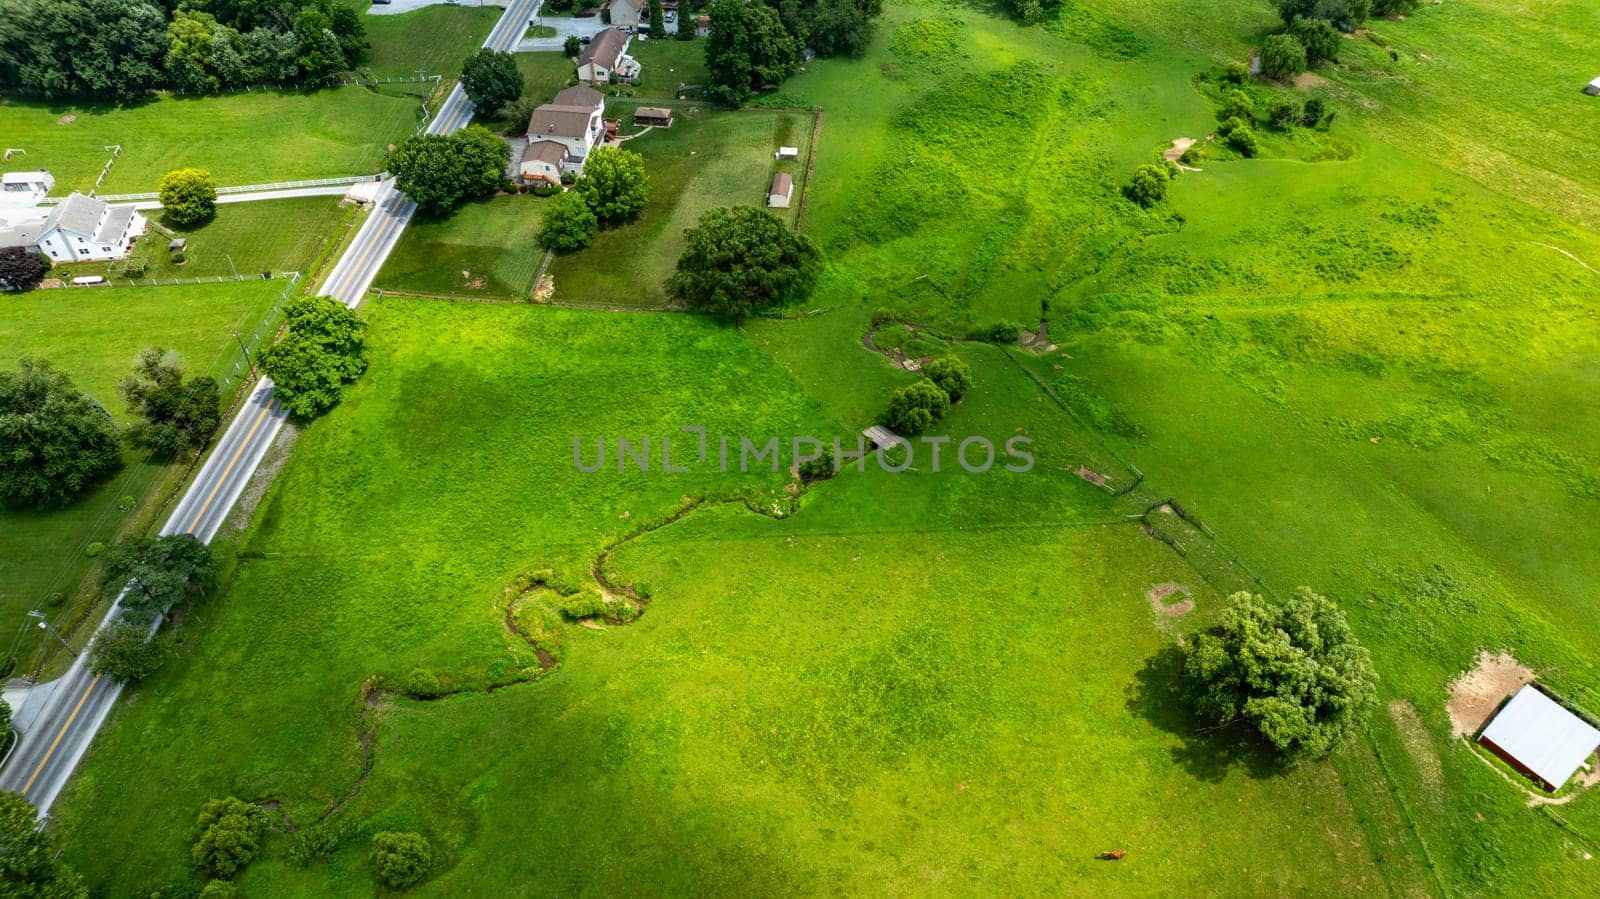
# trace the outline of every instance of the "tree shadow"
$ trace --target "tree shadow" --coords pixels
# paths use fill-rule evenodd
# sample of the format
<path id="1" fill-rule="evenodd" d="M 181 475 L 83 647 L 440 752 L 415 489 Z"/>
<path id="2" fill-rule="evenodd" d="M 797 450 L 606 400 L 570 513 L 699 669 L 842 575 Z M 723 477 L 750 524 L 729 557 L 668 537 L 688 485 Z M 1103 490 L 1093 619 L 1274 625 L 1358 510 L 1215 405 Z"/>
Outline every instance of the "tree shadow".
<path id="1" fill-rule="evenodd" d="M 1194 777 L 1207 782 L 1219 782 L 1236 768 L 1255 779 L 1264 779 L 1281 776 L 1293 765 L 1248 725 L 1241 723 L 1219 728 L 1193 712 L 1183 691 L 1183 654 L 1177 646 L 1168 646 L 1144 662 L 1126 691 L 1128 708 L 1163 731 L 1179 737 L 1182 743 L 1171 750 L 1173 761 Z"/>

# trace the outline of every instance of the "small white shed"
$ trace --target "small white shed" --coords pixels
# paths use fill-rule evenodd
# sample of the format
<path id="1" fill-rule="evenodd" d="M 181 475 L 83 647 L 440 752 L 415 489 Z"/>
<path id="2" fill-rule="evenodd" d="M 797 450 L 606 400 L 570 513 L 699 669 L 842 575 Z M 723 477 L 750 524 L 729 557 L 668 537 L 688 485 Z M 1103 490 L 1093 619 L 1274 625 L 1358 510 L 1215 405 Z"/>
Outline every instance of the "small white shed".
<path id="1" fill-rule="evenodd" d="M 773 208 L 789 208 L 791 203 L 793 188 L 793 180 L 791 174 L 779 172 L 775 175 L 769 188 L 768 207 Z"/>
<path id="2" fill-rule="evenodd" d="M 799 151 L 798 147 L 782 146 L 775 154 L 776 159 L 780 161 L 798 159 Z"/>
<path id="3" fill-rule="evenodd" d="M 1598 76 L 1589 83 L 1585 89 L 1585 93 L 1594 96 L 1600 96 L 1600 76 Z"/>
<path id="4" fill-rule="evenodd" d="M 1483 730 L 1478 741 L 1551 793 L 1560 788 L 1600 746 L 1600 731 L 1552 699 L 1530 683 L 1512 697 Z"/>

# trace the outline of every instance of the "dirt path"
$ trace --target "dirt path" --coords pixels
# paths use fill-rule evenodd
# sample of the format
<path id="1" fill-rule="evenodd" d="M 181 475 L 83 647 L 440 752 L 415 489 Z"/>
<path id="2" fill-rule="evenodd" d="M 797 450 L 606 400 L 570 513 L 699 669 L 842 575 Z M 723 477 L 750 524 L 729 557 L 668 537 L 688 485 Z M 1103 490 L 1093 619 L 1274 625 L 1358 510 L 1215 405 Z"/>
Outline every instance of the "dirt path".
<path id="1" fill-rule="evenodd" d="M 1172 146 L 1163 152 L 1164 159 L 1184 171 L 1198 172 L 1202 169 L 1186 165 L 1179 161 L 1184 153 L 1196 143 L 1195 139 L 1183 137 L 1172 140 Z"/>
<path id="2" fill-rule="evenodd" d="M 1535 673 L 1508 653 L 1493 654 L 1481 650 L 1473 668 L 1450 683 L 1447 708 L 1452 724 L 1452 737 L 1470 737 L 1479 731 L 1502 702 L 1535 679 Z"/>

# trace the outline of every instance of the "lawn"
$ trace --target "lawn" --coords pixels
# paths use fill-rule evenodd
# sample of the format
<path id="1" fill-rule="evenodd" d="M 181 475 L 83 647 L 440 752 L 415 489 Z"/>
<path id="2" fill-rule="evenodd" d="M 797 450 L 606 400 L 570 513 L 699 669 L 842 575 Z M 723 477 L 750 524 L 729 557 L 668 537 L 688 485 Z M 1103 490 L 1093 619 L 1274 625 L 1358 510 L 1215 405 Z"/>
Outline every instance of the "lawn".
<path id="1" fill-rule="evenodd" d="M 464 62 L 480 47 L 504 11 L 501 7 L 434 5 L 398 15 L 364 15 L 363 20 L 373 48 L 366 67 L 378 78 L 415 78 L 419 71 L 442 76 L 447 84 L 458 78 Z M 361 1 L 355 5 L 364 13 L 371 5 Z"/>
<path id="2" fill-rule="evenodd" d="M 246 276 L 257 277 L 262 272 L 307 272 L 324 250 L 359 216 L 358 207 L 342 205 L 338 197 L 308 197 L 218 205 L 215 216 L 198 225 L 182 226 L 166 222 L 158 212 L 145 236 L 137 242 L 129 259 L 146 263 L 144 279 L 155 281 L 191 278 Z M 103 275 L 114 281 L 126 277 L 127 261 L 58 264 L 50 276 L 64 280 L 81 275 Z M 183 263 L 176 263 L 167 247 L 173 237 L 187 240 Z"/>
<path id="3" fill-rule="evenodd" d="M 781 165 L 795 175 L 794 203 L 790 210 L 774 210 L 793 223 L 803 197 L 813 114 L 789 110 L 755 110 L 727 112 L 675 107 L 672 127 L 654 130 L 622 146 L 642 153 L 651 183 L 650 199 L 636 220 L 601 232 L 586 250 L 557 257 L 551 267 L 557 300 L 587 304 L 624 305 L 659 305 L 667 300 L 661 283 L 681 254 L 683 230 L 693 226 L 703 211 L 721 205 L 764 205 L 771 178 L 780 166 L 773 157 L 780 145 L 800 146 L 802 158 Z M 631 109 L 639 103 L 613 99 L 607 106 L 607 116 L 621 118 L 625 134 L 633 130 Z"/>
<path id="4" fill-rule="evenodd" d="M 614 583 L 648 584 L 653 603 L 636 625 L 596 631 L 560 623 L 560 667 L 529 685 L 482 691 L 527 676 L 530 657 L 504 629 L 503 590 L 519 572 L 552 566 L 562 578 L 582 578 L 601 546 L 668 516 L 684 498 L 744 492 L 764 507 L 787 494 L 772 474 L 573 472 L 571 437 L 670 435 L 692 422 L 716 435 L 841 433 L 736 330 L 683 315 L 585 313 L 387 299 L 372 309 L 373 368 L 331 419 L 305 433 L 247 537 L 225 600 L 196 608 L 177 635 L 182 655 L 125 707 L 56 816 L 73 862 L 114 895 L 184 879 L 192 811 L 210 795 L 272 796 L 301 827 L 325 818 L 347 835 L 326 862 L 303 867 L 288 859 L 289 838 L 274 836 L 240 887 L 269 894 L 370 890 L 363 834 L 375 829 L 421 829 L 442 854 L 428 892 L 614 892 L 643 881 L 662 891 L 806 891 L 820 881 L 856 890 L 990 889 L 1026 893 L 1071 878 L 1122 891 L 1225 883 L 1243 892 L 1292 892 L 1332 878 L 1374 889 L 1381 880 L 1333 768 L 1312 765 L 1268 779 L 1265 757 L 1192 736 L 1155 662 L 1171 638 L 1143 591 L 1186 574 L 1184 562 L 1122 520 L 1108 497 L 1061 468 L 1074 452 L 1065 444 L 1041 446 L 1037 475 L 849 474 L 806 494 L 787 520 L 755 515 L 739 503 L 708 506 L 620 547 L 606 565 Z M 972 359 L 987 387 L 947 421 L 950 434 L 1061 430 L 1064 413 L 1032 401 L 1024 372 L 998 350 L 973 349 Z M 363 765 L 355 730 L 363 681 L 409 684 L 420 667 L 460 694 L 439 702 L 387 699 L 378 713 L 373 773 L 344 805 Z M 1228 824 L 1237 841 L 1197 840 L 1187 822 L 1233 806 L 1259 810 Z M 1143 863 L 1103 866 L 1093 852 L 1125 846 Z M 137 835 L 94 808 L 120 808 L 146 822 Z M 1201 607 L 1214 611 L 1216 594 L 1193 583 Z M 674 459 L 693 461 L 693 437 L 683 437 Z M 1327 823 L 1311 831 L 1287 826 L 1307 815 Z"/>
<path id="5" fill-rule="evenodd" d="M 46 359 L 71 376 L 78 387 L 106 406 L 121 423 L 129 418 L 116 389 L 142 350 L 153 345 L 176 351 L 191 375 L 207 374 L 223 379 L 225 388 L 237 385 L 241 358 L 234 332 L 251 342 L 265 336 L 262 326 L 290 283 L 282 280 L 170 287 L 120 287 L 37 291 L 0 298 L 0 365 L 13 369 L 19 357 Z M 13 627 L 25 624 L 24 610 L 42 608 L 61 626 L 83 612 L 76 596 L 79 584 L 93 563 L 83 553 L 92 542 L 109 543 L 122 528 L 143 516 L 166 467 L 145 462 L 143 454 L 129 449 L 122 470 L 67 509 L 45 513 L 16 510 L 0 511 L 0 620 Z M 26 658 L 43 636 L 28 627 L 9 649 Z"/>
<path id="6" fill-rule="evenodd" d="M 546 199 L 528 195 L 508 195 L 470 203 L 441 219 L 416 219 L 411 223 L 374 283 L 377 289 L 429 294 L 500 299 L 528 299 L 543 251 L 536 240 Z"/>
<path id="7" fill-rule="evenodd" d="M 356 85 L 310 92 L 263 91 L 212 97 L 159 97 L 131 107 L 49 103 L 11 98 L 0 108 L 0 126 L 8 146 L 26 150 L 26 155 L 14 157 L 10 164 L 49 169 L 56 178 L 55 194 L 90 190 L 111 154 L 107 145 L 120 145 L 121 151 L 101 187 L 101 193 L 154 192 L 164 172 L 189 165 L 209 169 L 221 186 L 364 174 L 379 171 L 386 145 L 409 134 L 418 125 L 419 105 L 415 98 L 378 94 Z"/>

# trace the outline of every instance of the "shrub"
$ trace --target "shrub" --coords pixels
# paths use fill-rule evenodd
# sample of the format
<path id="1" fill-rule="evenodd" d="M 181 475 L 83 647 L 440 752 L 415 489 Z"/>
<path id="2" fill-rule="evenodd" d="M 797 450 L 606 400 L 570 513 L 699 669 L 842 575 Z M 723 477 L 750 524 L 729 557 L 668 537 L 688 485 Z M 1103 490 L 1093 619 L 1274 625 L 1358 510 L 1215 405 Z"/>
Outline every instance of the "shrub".
<path id="1" fill-rule="evenodd" d="M 89 544 L 85 547 L 84 554 L 86 558 L 95 558 L 104 552 L 106 547 L 103 542 L 95 541 Z"/>
<path id="2" fill-rule="evenodd" d="M 251 861 L 259 851 L 261 838 L 268 823 L 267 813 L 260 807 L 232 797 L 210 801 L 203 807 L 198 818 L 200 836 L 192 848 L 193 862 L 200 871 L 220 879 L 231 879 Z"/>
<path id="3" fill-rule="evenodd" d="M 1277 34 L 1268 37 L 1263 43 L 1261 52 L 1262 66 L 1262 73 L 1267 77 L 1280 80 L 1291 78 L 1306 70 L 1307 64 L 1307 52 L 1305 46 L 1293 34 Z"/>
<path id="4" fill-rule="evenodd" d="M 540 244 L 549 250 L 568 251 L 579 249 L 588 245 L 598 230 L 598 220 L 583 195 L 576 191 L 566 191 L 550 202 L 539 235 Z"/>
<path id="5" fill-rule="evenodd" d="M 1022 325 L 1010 321 L 1002 320 L 990 325 L 980 326 L 969 333 L 970 339 L 997 344 L 1009 344 L 1017 341 L 1022 330 Z"/>
<path id="6" fill-rule="evenodd" d="M 442 695 L 443 689 L 439 678 L 431 671 L 421 668 L 416 668 L 409 673 L 405 681 L 404 692 L 409 695 L 420 698 L 432 698 Z"/>
<path id="7" fill-rule="evenodd" d="M 1164 199 L 1170 177 L 1168 170 L 1164 167 L 1151 164 L 1143 164 L 1136 169 L 1129 184 L 1125 186 L 1124 193 L 1130 200 L 1147 209 Z"/>
<path id="8" fill-rule="evenodd" d="M 1245 124 L 1232 130 L 1227 137 L 1228 143 L 1242 155 L 1248 158 L 1256 156 L 1259 150 L 1259 145 L 1253 130 Z"/>
<path id="9" fill-rule="evenodd" d="M 1313 67 L 1325 61 L 1336 61 L 1343 38 L 1328 21 L 1318 18 L 1296 17 L 1290 26 L 1289 32 L 1301 43 L 1305 50 L 1307 67 Z"/>
<path id="10" fill-rule="evenodd" d="M 828 479 L 836 474 L 835 463 L 835 456 L 831 445 L 824 445 L 818 458 L 805 460 L 798 466 L 800 478 L 803 483 L 809 484 Z M 639 586 L 636 590 L 647 596 Z"/>
<path id="11" fill-rule="evenodd" d="M 374 835 L 371 860 L 376 878 L 383 884 L 394 889 L 402 889 L 418 882 L 426 873 L 432 862 L 432 852 L 427 840 L 419 834 L 412 832 L 381 832 Z"/>
<path id="12" fill-rule="evenodd" d="M 1272 100 L 1269 110 L 1269 119 L 1274 126 L 1284 130 L 1300 123 L 1304 115 L 1303 108 L 1299 101 L 1291 97 L 1277 97 Z"/>
<path id="13" fill-rule="evenodd" d="M 0 289 L 9 290 L 29 290 L 36 286 L 50 269 L 50 263 L 44 256 L 30 249 L 22 247 L 0 247 Z"/>
<path id="14" fill-rule="evenodd" d="M 1281 752 L 1323 755 L 1359 724 L 1376 697 L 1376 676 L 1367 651 L 1357 643 L 1342 613 L 1332 602 L 1302 587 L 1284 602 L 1242 592 L 1232 595 L 1218 625 L 1194 639 L 1185 650 L 1185 669 L 1191 700 L 1201 715 L 1222 725 L 1238 721 L 1249 722 Z"/>
<path id="15" fill-rule="evenodd" d="M 135 683 L 148 677 L 156 671 L 164 660 L 164 654 L 158 644 L 147 638 L 147 629 L 120 621 L 96 636 L 90 650 L 90 668 L 94 673 L 125 682 Z"/>
<path id="16" fill-rule="evenodd" d="M 563 43 L 563 51 L 566 56 L 570 58 L 575 58 L 580 54 L 582 45 L 580 39 L 575 35 L 569 35 Z"/>
<path id="17" fill-rule="evenodd" d="M 891 396 L 884 421 L 889 428 L 899 434 L 909 436 L 921 433 L 942 417 L 948 409 L 950 403 L 948 395 L 931 380 L 924 378 L 908 386 L 896 390 Z"/>
<path id="18" fill-rule="evenodd" d="M 952 403 L 960 402 L 973 384 L 973 374 L 969 365 L 958 356 L 948 355 L 931 361 L 923 369 L 924 375 L 944 391 Z"/>
<path id="19" fill-rule="evenodd" d="M 592 589 L 584 589 L 572 594 L 562 595 L 558 594 L 555 602 L 562 614 L 571 619 L 579 619 L 605 616 L 610 613 L 610 608 L 599 593 Z"/>
<path id="20" fill-rule="evenodd" d="M 1226 83 L 1237 85 L 1242 85 L 1248 82 L 1250 77 L 1250 70 L 1248 66 L 1242 63 L 1231 63 L 1224 69 L 1222 80 Z"/>
<path id="21" fill-rule="evenodd" d="M 145 260 L 141 259 L 132 259 L 123 268 L 122 273 L 125 277 L 131 280 L 137 280 L 143 278 L 147 273 L 147 264 Z"/>
<path id="22" fill-rule="evenodd" d="M 199 899 L 236 899 L 239 894 L 236 885 L 226 880 L 211 880 L 197 895 Z"/>
<path id="23" fill-rule="evenodd" d="M 1201 145 L 1196 143 L 1183 152 L 1179 158 L 1179 162 L 1185 165 L 1192 166 L 1197 166 L 1204 161 L 1205 155 Z"/>
<path id="24" fill-rule="evenodd" d="M 186 168 L 168 172 L 161 180 L 158 187 L 158 199 L 163 209 L 164 216 L 167 220 L 182 225 L 196 224 L 209 218 L 214 214 L 217 194 L 215 182 L 209 171 L 197 168 Z"/>
<path id="25" fill-rule="evenodd" d="M 1305 102 L 1302 113 L 1302 124 L 1307 127 L 1316 127 L 1321 124 L 1326 114 L 1325 102 L 1320 98 L 1312 97 Z"/>
<path id="26" fill-rule="evenodd" d="M 291 859 L 304 867 L 330 857 L 351 834 L 353 826 L 348 822 L 340 824 L 319 824 L 306 827 L 294 833 L 288 852 Z"/>
<path id="27" fill-rule="evenodd" d="M 1252 120 L 1254 110 L 1253 103 L 1248 94 L 1241 90 L 1235 89 L 1226 92 L 1223 97 L 1216 116 L 1220 122 L 1235 118 L 1241 119 L 1247 122 Z"/>
<path id="28" fill-rule="evenodd" d="M 13 711 L 10 706 L 4 699 L 0 697 L 0 753 L 9 744 L 9 733 L 12 721 Z"/>

